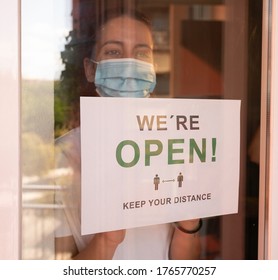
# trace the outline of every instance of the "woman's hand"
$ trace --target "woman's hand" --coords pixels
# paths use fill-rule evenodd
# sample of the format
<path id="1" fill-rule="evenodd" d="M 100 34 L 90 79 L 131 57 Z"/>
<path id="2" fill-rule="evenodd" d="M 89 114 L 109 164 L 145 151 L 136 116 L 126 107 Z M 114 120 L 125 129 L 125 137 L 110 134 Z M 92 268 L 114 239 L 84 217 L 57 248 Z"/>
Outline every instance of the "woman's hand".
<path id="1" fill-rule="evenodd" d="M 169 258 L 172 259 L 199 259 L 200 255 L 201 248 L 200 243 L 200 238 L 198 233 L 186 233 L 185 231 L 189 232 L 194 231 L 199 228 L 200 222 L 198 218 L 193 220 L 181 221 L 177 222 L 177 227 L 175 227 L 172 239 L 169 250 Z M 180 230 L 179 228 L 186 230 L 184 231 Z"/>
<path id="2" fill-rule="evenodd" d="M 103 237 L 105 240 L 107 244 L 115 244 L 117 246 L 121 243 L 122 243 L 125 237 L 126 231 L 127 230 L 118 230 L 114 231 L 107 232 L 101 233 L 99 233 L 99 235 L 103 235 Z"/>
<path id="3" fill-rule="evenodd" d="M 108 260 L 112 259 L 117 248 L 120 243 L 124 241 L 126 230 L 116 230 L 118 231 L 113 231 L 100 233 L 96 234 L 86 248 L 77 255 L 76 255 L 74 259 L 86 260 Z"/>

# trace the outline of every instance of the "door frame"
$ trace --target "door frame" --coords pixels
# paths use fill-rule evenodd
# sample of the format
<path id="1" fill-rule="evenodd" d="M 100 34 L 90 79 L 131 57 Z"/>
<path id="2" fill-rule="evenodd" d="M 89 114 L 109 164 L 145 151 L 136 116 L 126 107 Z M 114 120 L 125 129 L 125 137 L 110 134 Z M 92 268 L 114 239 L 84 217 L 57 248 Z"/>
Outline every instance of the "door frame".
<path id="1" fill-rule="evenodd" d="M 278 146 L 278 98 L 277 94 L 278 90 L 278 84 L 277 80 L 278 70 L 278 5 L 277 1 L 271 0 L 263 0 L 263 27 L 262 50 L 262 67 L 261 110 L 261 129 L 260 164 L 260 183 L 259 206 L 259 237 L 258 244 L 259 246 L 258 259 L 278 259 L 278 207 L 277 203 L 278 199 Z"/>

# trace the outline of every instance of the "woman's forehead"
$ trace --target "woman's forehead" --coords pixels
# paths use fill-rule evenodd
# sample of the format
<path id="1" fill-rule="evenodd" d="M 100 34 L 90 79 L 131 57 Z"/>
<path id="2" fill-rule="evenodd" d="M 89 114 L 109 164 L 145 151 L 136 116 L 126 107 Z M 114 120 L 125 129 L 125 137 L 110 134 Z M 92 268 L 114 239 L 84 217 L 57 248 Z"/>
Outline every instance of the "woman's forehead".
<path id="1" fill-rule="evenodd" d="M 152 40 L 151 32 L 148 26 L 143 22 L 137 19 L 132 18 L 128 16 L 123 16 L 115 18 L 109 20 L 108 22 L 103 25 L 100 31 L 100 39 L 102 42 L 107 40 L 116 39 L 114 40 L 121 39 L 131 39 L 131 38 L 143 41 L 144 42 L 151 42 Z"/>

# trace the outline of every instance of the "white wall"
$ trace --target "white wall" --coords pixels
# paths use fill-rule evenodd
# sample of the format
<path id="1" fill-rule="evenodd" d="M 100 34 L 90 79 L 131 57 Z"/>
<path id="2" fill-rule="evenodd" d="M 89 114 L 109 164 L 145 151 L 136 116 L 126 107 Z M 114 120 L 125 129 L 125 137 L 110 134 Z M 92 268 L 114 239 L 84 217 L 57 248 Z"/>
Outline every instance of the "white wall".
<path id="1" fill-rule="evenodd" d="M 21 194 L 20 187 L 20 164 L 19 157 L 20 153 L 19 146 L 19 140 L 20 134 L 19 130 L 20 124 L 19 103 L 20 105 L 19 60 L 19 5 L 18 0 L 0 0 L 1 11 L 0 22 L 0 36 L 1 40 L 0 47 L 0 125 L 1 129 L 0 140 L 0 229 L 0 240 L 1 246 L 0 255 L 0 259 L 16 259 L 20 258 L 20 198 Z"/>

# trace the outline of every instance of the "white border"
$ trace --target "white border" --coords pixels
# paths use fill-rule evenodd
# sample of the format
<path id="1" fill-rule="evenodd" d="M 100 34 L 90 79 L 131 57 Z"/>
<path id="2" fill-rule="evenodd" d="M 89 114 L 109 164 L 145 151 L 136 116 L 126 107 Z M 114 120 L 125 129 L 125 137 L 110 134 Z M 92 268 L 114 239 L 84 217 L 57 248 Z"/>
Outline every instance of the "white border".
<path id="1" fill-rule="evenodd" d="M 19 147 L 20 129 L 20 77 L 19 73 L 20 69 L 20 5 L 20 0 L 0 0 L 1 6 L 5 7 L 5 11 L 0 18 L 0 30 L 1 41 L 6 43 L 12 55 L 7 55 L 6 60 L 10 61 L 9 66 L 0 63 L 0 113 L 0 123 L 1 131 L 0 154 L 1 161 L 0 176 L 0 211 L 6 215 L 0 215 L 0 222 L 1 226 L 0 235 L 1 246 L 0 259 L 16 259 L 20 258 L 20 198 L 21 194 L 20 185 L 20 151 Z M 269 175 L 268 186 L 268 192 L 262 191 L 260 211 L 260 233 L 260 247 L 259 258 L 278 259 L 278 192 L 278 174 L 277 170 L 278 164 L 278 156 L 277 145 L 275 146 L 278 140 L 278 98 L 274 96 L 278 91 L 278 85 L 277 81 L 278 73 L 278 59 L 277 55 L 278 49 L 278 5 L 277 1 L 273 1 L 265 0 L 264 3 L 272 2 L 272 48 L 271 61 L 272 59 L 270 92 L 271 102 L 270 128 L 269 151 L 269 174 L 266 174 L 261 180 L 266 180 Z M 266 145 L 264 140 L 265 134 L 262 126 L 262 156 Z M 269 195 L 269 204 L 266 203 Z M 263 114 L 267 113 L 262 108 Z M 263 170 L 265 165 L 261 164 Z M 266 26 L 267 33 L 269 26 Z M 3 118 L 3 112 L 6 112 Z"/>

